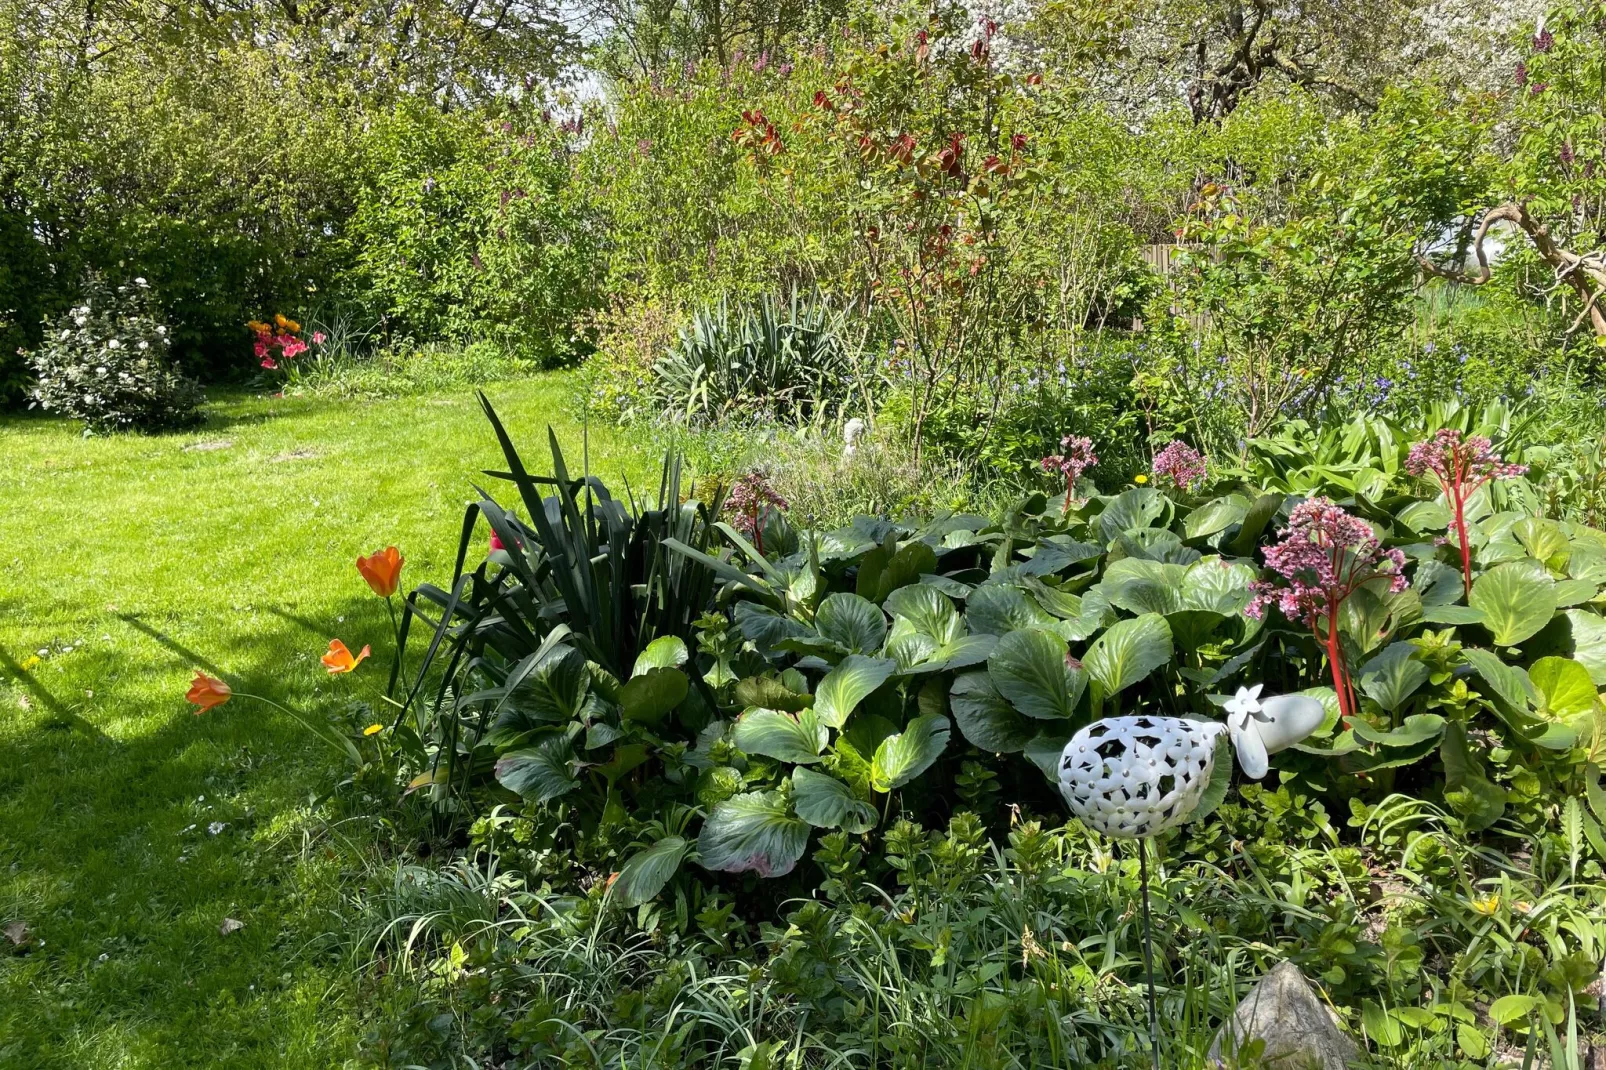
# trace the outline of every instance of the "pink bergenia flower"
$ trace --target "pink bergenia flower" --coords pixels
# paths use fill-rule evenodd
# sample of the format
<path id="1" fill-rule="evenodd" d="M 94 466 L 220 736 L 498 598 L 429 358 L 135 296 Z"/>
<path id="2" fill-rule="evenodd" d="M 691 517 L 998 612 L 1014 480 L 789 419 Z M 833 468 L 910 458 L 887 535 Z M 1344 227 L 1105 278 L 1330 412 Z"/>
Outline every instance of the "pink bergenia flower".
<path id="1" fill-rule="evenodd" d="M 1473 435 L 1463 440 L 1461 430 L 1441 429 L 1431 439 L 1416 443 L 1410 450 L 1406 464 L 1407 472 L 1418 477 L 1432 476 L 1438 483 L 1451 509 L 1459 541 L 1465 592 L 1470 596 L 1472 584 L 1469 542 L 1465 518 L 1465 504 L 1480 488 L 1491 481 L 1520 477 L 1529 471 L 1526 465 L 1506 463 L 1493 450 L 1489 438 Z"/>
<path id="2" fill-rule="evenodd" d="M 757 550 L 763 553 L 762 536 L 763 529 L 762 518 L 767 509 L 787 510 L 790 504 L 771 488 L 764 473 L 755 470 L 745 474 L 736 481 L 725 503 L 726 510 L 734 515 L 737 529 L 753 541 Z"/>
<path id="3" fill-rule="evenodd" d="M 1039 462 L 1045 472 L 1059 472 L 1066 480 L 1067 486 L 1062 514 L 1067 513 L 1074 496 L 1075 481 L 1088 469 L 1098 464 L 1090 438 L 1066 435 L 1061 440 L 1062 454 L 1046 456 Z"/>
<path id="4" fill-rule="evenodd" d="M 1323 498 L 1312 498 L 1295 507 L 1280 542 L 1264 550 L 1266 565 L 1277 577 L 1252 584 L 1253 596 L 1244 613 L 1259 620 L 1268 606 L 1275 603 L 1289 621 L 1302 623 L 1324 641 L 1342 716 L 1347 719 L 1357 712 L 1357 702 L 1339 643 L 1339 618 L 1343 602 L 1362 585 L 1377 578 L 1387 578 L 1391 594 L 1406 588 L 1404 553 L 1397 549 L 1382 549 L 1370 525 Z"/>
<path id="5" fill-rule="evenodd" d="M 1204 483 L 1207 473 L 1206 460 L 1202 454 L 1184 442 L 1178 440 L 1170 443 L 1155 456 L 1152 468 L 1155 478 L 1167 478 L 1177 490 L 1186 491 Z"/>

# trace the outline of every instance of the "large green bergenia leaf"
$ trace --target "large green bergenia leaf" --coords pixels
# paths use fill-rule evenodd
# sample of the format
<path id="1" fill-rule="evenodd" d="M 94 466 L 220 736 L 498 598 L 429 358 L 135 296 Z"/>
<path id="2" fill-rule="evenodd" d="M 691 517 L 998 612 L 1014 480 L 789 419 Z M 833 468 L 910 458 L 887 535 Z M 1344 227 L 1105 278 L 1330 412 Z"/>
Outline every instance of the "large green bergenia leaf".
<path id="1" fill-rule="evenodd" d="M 1208 501 L 1192 511 L 1184 522 L 1184 532 L 1187 539 L 1205 538 L 1225 530 L 1245 517 L 1253 503 L 1246 497 L 1234 494 Z"/>
<path id="2" fill-rule="evenodd" d="M 1584 666 L 1573 659 L 1558 657 L 1544 657 L 1535 662 L 1528 670 L 1529 677 L 1539 695 L 1539 713 L 1547 718 L 1568 720 L 1593 713 L 1599 701 L 1595 686 Z"/>
<path id="3" fill-rule="evenodd" d="M 999 693 L 987 672 L 963 673 L 955 678 L 950 691 L 949 702 L 955 720 L 966 739 L 980 749 L 995 753 L 1014 753 L 1023 750 L 1039 731 L 1040 725 L 1022 715 Z"/>
<path id="4" fill-rule="evenodd" d="M 627 681 L 619 691 L 619 702 L 624 718 L 654 724 L 661 720 L 687 697 L 690 682 L 679 668 L 655 667 Z"/>
<path id="5" fill-rule="evenodd" d="M 579 715 L 591 683 L 591 677 L 585 656 L 570 646 L 558 646 L 547 652 L 515 690 L 514 700 L 521 711 L 540 720 L 571 720 Z"/>
<path id="6" fill-rule="evenodd" d="M 878 821 L 875 808 L 857 796 L 849 786 L 836 778 L 804 767 L 793 770 L 793 800 L 798 816 L 811 825 L 821 828 L 842 828 L 849 833 L 858 834 L 873 828 Z"/>
<path id="7" fill-rule="evenodd" d="M 1016 629 L 1031 627 L 1051 627 L 1054 620 L 1039 604 L 1037 600 L 1029 599 L 1021 588 L 1004 584 L 989 584 L 976 589 L 967 600 L 965 618 L 971 633 L 1005 636 Z M 1074 604 L 1072 615 L 1080 609 L 1080 600 L 1071 595 L 1056 604 L 1069 608 Z"/>
<path id="8" fill-rule="evenodd" d="M 1155 669 L 1168 662 L 1172 655 L 1172 638 L 1169 626 L 1164 618 L 1156 614 L 1147 614 L 1136 618 L 1117 621 L 1091 644 L 1082 664 L 1089 675 L 1102 686 L 1106 695 L 1113 694 L 1145 678 Z"/>
<path id="9" fill-rule="evenodd" d="M 884 683 L 898 667 L 896 661 L 854 654 L 844 659 L 821 681 L 816 691 L 814 709 L 822 724 L 839 729 L 860 702 Z"/>
<path id="10" fill-rule="evenodd" d="M 963 625 L 950 598 L 930 584 L 921 583 L 902 587 L 886 598 L 885 609 L 894 616 L 907 621 L 918 632 L 936 640 L 939 646 L 952 642 L 963 634 Z"/>
<path id="11" fill-rule="evenodd" d="M 815 618 L 815 626 L 820 634 L 851 653 L 872 654 L 879 652 L 885 640 L 887 629 L 886 619 L 881 610 L 872 602 L 855 594 L 837 593 L 828 596 L 820 605 Z"/>
<path id="12" fill-rule="evenodd" d="M 999 640 L 988 660 L 988 671 L 993 687 L 1022 713 L 1034 718 L 1054 720 L 1070 718 L 1085 686 L 1085 674 L 1067 663 L 1067 644 L 1056 635 L 1037 629 L 1023 629 L 1010 633 Z"/>
<path id="13" fill-rule="evenodd" d="M 642 676 L 654 668 L 676 668 L 685 664 L 689 656 L 685 642 L 676 636 L 664 636 L 652 641 L 638 657 L 633 668 L 632 676 Z"/>
<path id="14" fill-rule="evenodd" d="M 1419 649 L 1409 642 L 1395 642 L 1363 665 L 1357 677 L 1360 688 L 1385 710 L 1391 712 L 1399 708 L 1430 676 L 1430 670 L 1417 656 Z"/>
<path id="15" fill-rule="evenodd" d="M 946 747 L 950 733 L 949 721 L 946 717 L 935 715 L 921 715 L 911 720 L 902 732 L 885 738 L 877 747 L 871 763 L 871 783 L 876 792 L 889 792 L 908 783 L 932 765 Z"/>
<path id="16" fill-rule="evenodd" d="M 1150 526 L 1166 512 L 1167 501 L 1156 489 L 1148 487 L 1140 487 L 1127 490 L 1109 501 L 1097 522 L 1100 536 L 1105 543 L 1109 543 L 1125 532 Z"/>
<path id="17" fill-rule="evenodd" d="M 745 712 L 736 723 L 734 731 L 734 744 L 746 753 L 766 756 L 796 764 L 816 763 L 829 740 L 829 730 L 818 719 L 813 710 L 804 710 L 795 716 L 775 710 L 756 709 Z"/>
<path id="18" fill-rule="evenodd" d="M 1182 609 L 1181 588 L 1186 569 L 1183 565 L 1162 563 L 1135 557 L 1129 557 L 1114 561 L 1108 567 L 1098 587 L 1111 604 L 1136 614 L 1149 613 L 1167 614 Z"/>
<path id="19" fill-rule="evenodd" d="M 810 826 L 790 812 L 785 797 L 778 791 L 741 793 L 718 804 L 704 823 L 698 839 L 699 856 L 702 865 L 711 870 L 737 873 L 751 871 L 765 877 L 783 876 L 793 869 L 807 847 Z"/>
<path id="20" fill-rule="evenodd" d="M 1250 586 L 1256 578 L 1254 569 L 1244 564 L 1226 561 L 1218 557 L 1205 557 L 1188 568 L 1182 579 L 1180 597 L 1182 609 L 1206 611 L 1227 616 L 1237 615 L 1247 604 L 1250 597 Z"/>
<path id="21" fill-rule="evenodd" d="M 501 757 L 494 768 L 497 781 L 527 800 L 544 804 L 575 789 L 579 783 L 574 770 L 575 757 L 570 742 L 564 737 L 553 737 L 537 746 L 511 751 Z"/>
<path id="22" fill-rule="evenodd" d="M 1502 646 L 1516 645 L 1534 635 L 1550 621 L 1556 610 L 1552 581 L 1541 565 L 1532 561 L 1515 561 L 1499 565 L 1475 579 L 1469 603 L 1484 614 L 1485 624 L 1493 634 L 1495 643 Z"/>
<path id="23" fill-rule="evenodd" d="M 682 837 L 670 835 L 632 856 L 621 868 L 609 891 L 611 896 L 626 908 L 634 908 L 656 897 L 678 869 L 691 844 Z"/>

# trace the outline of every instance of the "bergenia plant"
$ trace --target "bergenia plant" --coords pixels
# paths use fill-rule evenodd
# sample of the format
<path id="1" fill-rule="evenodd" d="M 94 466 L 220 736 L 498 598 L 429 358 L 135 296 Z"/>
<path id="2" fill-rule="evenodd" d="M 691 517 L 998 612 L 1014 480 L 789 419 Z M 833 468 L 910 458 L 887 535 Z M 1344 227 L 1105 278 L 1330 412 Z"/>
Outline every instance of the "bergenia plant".
<path id="1" fill-rule="evenodd" d="M 1385 577 L 1391 594 L 1405 589 L 1404 556 L 1400 549 L 1382 549 L 1370 525 L 1323 498 L 1312 498 L 1295 507 L 1278 543 L 1264 550 L 1266 565 L 1277 577 L 1252 584 L 1253 597 L 1244 612 L 1258 620 L 1267 606 L 1275 603 L 1288 620 L 1305 624 L 1325 647 L 1342 717 L 1347 721 L 1357 712 L 1357 701 L 1340 643 L 1339 624 L 1343 603 L 1364 583 Z"/>
<path id="2" fill-rule="evenodd" d="M 726 510 L 734 516 L 736 529 L 752 540 L 759 553 L 763 553 L 762 535 L 764 515 L 768 509 L 787 510 L 790 504 L 770 486 L 764 472 L 751 471 L 737 479 L 726 501 Z"/>
<path id="3" fill-rule="evenodd" d="M 1526 465 L 1505 463 L 1493 450 L 1489 438 L 1474 435 L 1463 440 L 1461 431 L 1454 429 L 1442 429 L 1431 439 L 1416 443 L 1410 450 L 1406 465 L 1407 471 L 1414 476 L 1421 477 L 1431 474 L 1439 484 L 1451 509 L 1461 558 L 1465 592 L 1469 597 L 1472 589 L 1472 576 L 1469 541 L 1465 515 L 1466 505 L 1476 491 L 1491 481 L 1519 477 L 1529 471 Z"/>
<path id="4" fill-rule="evenodd" d="M 1155 456 L 1152 467 L 1153 473 L 1157 480 L 1166 478 L 1178 491 L 1190 491 L 1204 484 L 1208 472 L 1205 457 L 1198 451 L 1184 442 L 1177 440 L 1171 442 Z"/>
<path id="5" fill-rule="evenodd" d="M 1067 435 L 1061 439 L 1062 454 L 1051 455 L 1043 458 L 1040 462 L 1044 472 L 1059 472 L 1066 479 L 1066 492 L 1061 515 L 1067 514 L 1074 497 L 1075 482 L 1087 469 L 1097 465 L 1098 461 L 1090 438 Z"/>

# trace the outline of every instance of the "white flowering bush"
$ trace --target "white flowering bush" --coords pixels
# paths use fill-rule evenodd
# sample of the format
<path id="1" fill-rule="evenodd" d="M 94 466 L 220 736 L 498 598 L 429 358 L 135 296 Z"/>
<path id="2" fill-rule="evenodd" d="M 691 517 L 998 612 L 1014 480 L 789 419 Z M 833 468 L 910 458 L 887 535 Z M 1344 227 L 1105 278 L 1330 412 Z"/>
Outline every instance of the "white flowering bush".
<path id="1" fill-rule="evenodd" d="M 198 384 L 178 373 L 170 354 L 170 333 L 149 312 L 147 283 L 142 277 L 114 290 L 96 276 L 86 282 L 83 300 L 61 318 L 29 361 L 37 377 L 31 404 L 78 419 L 93 433 L 128 430 L 157 431 L 191 426 L 201 421 L 200 406 L 205 399 Z"/>

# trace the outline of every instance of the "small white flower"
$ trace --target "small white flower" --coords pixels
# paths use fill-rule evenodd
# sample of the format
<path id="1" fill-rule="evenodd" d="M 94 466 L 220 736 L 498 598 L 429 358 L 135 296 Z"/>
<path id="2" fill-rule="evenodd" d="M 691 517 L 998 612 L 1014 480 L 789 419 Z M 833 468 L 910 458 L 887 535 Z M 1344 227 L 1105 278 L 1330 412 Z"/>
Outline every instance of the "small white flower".
<path id="1" fill-rule="evenodd" d="M 144 288 L 148 286 L 147 280 L 143 277 L 137 277 L 133 280 L 137 286 Z"/>
<path id="2" fill-rule="evenodd" d="M 160 336 L 165 336 L 167 332 L 166 326 L 160 326 L 160 325 L 156 327 L 156 333 Z"/>
<path id="3" fill-rule="evenodd" d="M 226 827 L 226 822 L 214 821 L 208 825 L 208 833 L 213 836 L 220 834 Z"/>
<path id="4" fill-rule="evenodd" d="M 114 350 L 121 348 L 121 344 L 120 340 L 114 338 L 109 340 L 107 344 L 107 348 Z"/>
<path id="5" fill-rule="evenodd" d="M 149 344 L 146 340 L 141 340 L 138 344 L 138 348 L 142 351 L 149 349 Z"/>
<path id="6" fill-rule="evenodd" d="M 60 340 L 65 340 L 71 337 L 72 332 L 68 329 L 64 329 L 60 335 Z"/>
<path id="7" fill-rule="evenodd" d="M 1228 721 L 1242 727 L 1247 725 L 1251 717 L 1264 720 L 1261 716 L 1262 708 L 1259 697 L 1264 685 L 1257 684 L 1248 688 L 1240 687 L 1235 696 L 1226 703 L 1224 708 L 1228 714 Z"/>

